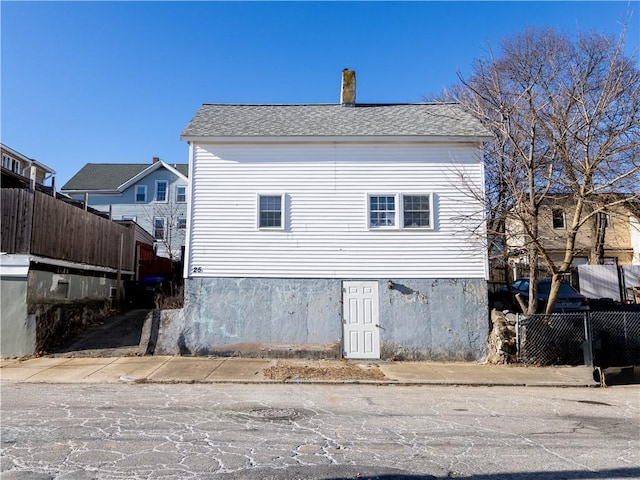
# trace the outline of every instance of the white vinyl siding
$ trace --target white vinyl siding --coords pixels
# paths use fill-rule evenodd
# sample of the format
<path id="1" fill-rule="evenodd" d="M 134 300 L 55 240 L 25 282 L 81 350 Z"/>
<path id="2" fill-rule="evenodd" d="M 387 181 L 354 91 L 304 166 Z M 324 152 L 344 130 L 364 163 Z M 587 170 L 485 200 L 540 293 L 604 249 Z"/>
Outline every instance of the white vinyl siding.
<path id="1" fill-rule="evenodd" d="M 470 145 L 355 144 L 257 145 L 197 145 L 193 146 L 190 227 L 189 258 L 188 272 L 199 271 L 192 276 L 210 277 L 363 278 L 486 278 L 486 255 L 483 238 L 483 210 L 479 200 L 483 191 L 483 171 L 480 150 Z M 430 194 L 430 217 L 433 223 L 427 228 L 369 229 L 368 195 L 423 195 Z M 282 216 L 286 230 L 256 229 L 256 196 L 273 191 L 286 192 L 287 205 Z"/>

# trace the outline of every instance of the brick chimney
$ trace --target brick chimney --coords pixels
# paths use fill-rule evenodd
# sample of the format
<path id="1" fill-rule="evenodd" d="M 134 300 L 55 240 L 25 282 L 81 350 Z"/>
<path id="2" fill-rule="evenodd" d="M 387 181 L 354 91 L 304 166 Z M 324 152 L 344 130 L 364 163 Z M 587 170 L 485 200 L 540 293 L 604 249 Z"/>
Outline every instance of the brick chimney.
<path id="1" fill-rule="evenodd" d="M 153 157 L 152 159 L 152 163 L 154 164 L 159 162 L 160 161 L 159 157 Z"/>
<path id="2" fill-rule="evenodd" d="M 356 101 L 356 84 L 355 71 L 345 68 L 342 72 L 341 95 L 340 99 L 340 103 L 344 106 L 354 106 Z"/>

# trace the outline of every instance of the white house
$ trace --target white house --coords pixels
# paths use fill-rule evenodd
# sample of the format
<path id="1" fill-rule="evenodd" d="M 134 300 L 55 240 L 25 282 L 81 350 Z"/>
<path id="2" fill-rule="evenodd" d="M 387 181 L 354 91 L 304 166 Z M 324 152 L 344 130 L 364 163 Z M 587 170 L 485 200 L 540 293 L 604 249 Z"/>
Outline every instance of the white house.
<path id="1" fill-rule="evenodd" d="M 487 284 L 487 257 L 484 237 L 482 144 L 489 134 L 456 104 L 355 104 L 355 71 L 343 71 L 341 103 L 304 105 L 235 105 L 203 104 L 181 135 L 188 142 L 190 184 L 185 266 L 185 310 L 180 335 L 184 348 L 195 354 L 317 355 L 356 358 L 457 359 L 475 360 L 485 358 L 488 329 Z"/>

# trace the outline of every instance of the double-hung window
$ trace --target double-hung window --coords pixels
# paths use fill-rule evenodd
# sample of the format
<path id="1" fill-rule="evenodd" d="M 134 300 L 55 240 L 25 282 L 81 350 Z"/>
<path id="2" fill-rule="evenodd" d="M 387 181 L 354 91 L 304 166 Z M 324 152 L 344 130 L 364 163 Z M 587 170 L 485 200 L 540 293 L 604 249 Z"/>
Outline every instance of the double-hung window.
<path id="1" fill-rule="evenodd" d="M 176 203 L 185 203 L 186 201 L 186 186 L 176 186 L 176 192 L 175 190 L 176 199 Z"/>
<path id="2" fill-rule="evenodd" d="M 369 229 L 399 229 L 432 228 L 432 196 L 429 194 L 389 194 L 381 195 L 373 194 L 368 196 L 368 223 Z"/>
<path id="3" fill-rule="evenodd" d="M 156 182 L 156 199 L 155 197 L 156 202 L 166 202 L 167 200 L 168 182 L 165 180 L 159 180 L 157 181 Z"/>
<path id="4" fill-rule="evenodd" d="M 404 195 L 403 197 L 403 224 L 404 228 L 427 228 L 431 227 L 430 202 L 430 195 Z"/>
<path id="5" fill-rule="evenodd" d="M 283 195 L 258 195 L 258 205 L 259 209 L 258 216 L 258 224 L 259 228 L 264 228 L 283 229 Z"/>
<path id="6" fill-rule="evenodd" d="M 153 222 L 153 231 L 154 239 L 159 240 L 164 240 L 166 232 L 165 231 L 165 225 L 166 221 L 164 217 L 154 217 Z"/>
<path id="7" fill-rule="evenodd" d="M 147 199 L 147 186 L 145 185 L 136 185 L 135 188 L 135 202 L 138 203 L 146 203 Z"/>
<path id="8" fill-rule="evenodd" d="M 178 217 L 177 222 L 177 228 L 178 230 L 182 230 L 186 229 L 187 222 L 185 217 Z"/>
<path id="9" fill-rule="evenodd" d="M 369 227 L 374 228 L 397 227 L 396 218 L 396 195 L 371 195 L 369 198 Z"/>

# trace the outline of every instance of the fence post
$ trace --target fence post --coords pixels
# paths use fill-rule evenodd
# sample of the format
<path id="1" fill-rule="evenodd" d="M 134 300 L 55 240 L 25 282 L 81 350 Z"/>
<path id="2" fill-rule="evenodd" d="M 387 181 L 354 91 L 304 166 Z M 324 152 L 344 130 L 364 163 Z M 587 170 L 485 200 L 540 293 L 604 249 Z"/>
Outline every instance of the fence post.
<path id="1" fill-rule="evenodd" d="M 626 362 L 633 359 L 629 358 L 632 356 L 629 353 L 629 343 L 628 331 L 627 316 L 627 312 L 623 312 L 623 321 L 624 341 L 624 345 L 625 357 Z"/>
<path id="2" fill-rule="evenodd" d="M 118 306 L 122 306 L 123 291 L 121 271 L 122 271 L 122 265 L 124 242 L 124 233 L 120 232 L 120 242 L 118 256 L 118 264 L 116 280 L 117 286 L 117 300 Z"/>
<path id="3" fill-rule="evenodd" d="M 593 367 L 593 353 L 592 349 L 593 341 L 592 343 L 590 324 L 590 319 L 589 312 L 584 312 L 583 316 L 584 328 L 584 335 L 585 339 L 583 345 L 583 351 L 584 365 L 587 366 Z"/>
<path id="4" fill-rule="evenodd" d="M 520 359 L 520 349 L 521 351 L 520 342 L 520 313 L 516 313 L 516 355 L 518 362 Z"/>

